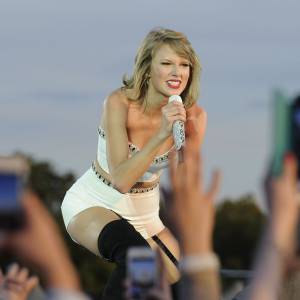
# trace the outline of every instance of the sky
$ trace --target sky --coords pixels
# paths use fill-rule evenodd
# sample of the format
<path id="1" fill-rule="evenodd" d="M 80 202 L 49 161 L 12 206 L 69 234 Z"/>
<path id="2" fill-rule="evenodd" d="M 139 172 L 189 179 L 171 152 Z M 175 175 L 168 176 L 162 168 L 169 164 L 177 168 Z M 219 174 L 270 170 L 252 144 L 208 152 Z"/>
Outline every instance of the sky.
<path id="1" fill-rule="evenodd" d="M 300 21 L 299 17 L 300 1 L 255 0 L 239 1 L 183 1 L 155 0 L 101 1 L 55 0 L 49 1 L 27 0 L 1 0 L 0 8 L 0 154 L 9 154 L 15 151 L 22 151 L 36 158 L 50 161 L 58 172 L 73 171 L 78 177 L 88 168 L 96 155 L 97 141 L 97 128 L 102 109 L 103 99 L 113 90 L 120 86 L 122 77 L 125 73 L 130 74 L 137 48 L 144 37 L 153 27 L 162 26 L 185 33 L 200 57 L 202 68 L 200 85 L 201 95 L 198 102 L 208 113 L 208 125 L 203 148 L 203 157 L 207 183 L 213 168 L 220 168 L 223 173 L 223 184 L 218 201 L 227 198 L 236 198 L 249 193 L 254 194 L 259 201 L 263 201 L 260 185 L 271 150 L 271 117 L 270 112 L 272 91 L 278 87 L 290 98 L 300 92 Z"/>

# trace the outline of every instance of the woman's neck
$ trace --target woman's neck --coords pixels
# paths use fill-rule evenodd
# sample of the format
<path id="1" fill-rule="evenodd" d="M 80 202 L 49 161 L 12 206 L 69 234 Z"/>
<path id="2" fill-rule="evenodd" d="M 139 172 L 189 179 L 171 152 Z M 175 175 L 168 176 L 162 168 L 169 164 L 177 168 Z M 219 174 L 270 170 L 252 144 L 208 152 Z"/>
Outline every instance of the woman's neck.
<path id="1" fill-rule="evenodd" d="M 145 113 L 154 114 L 160 112 L 162 107 L 166 105 L 168 102 L 168 97 L 149 88 L 148 92 L 146 96 L 145 103 Z"/>

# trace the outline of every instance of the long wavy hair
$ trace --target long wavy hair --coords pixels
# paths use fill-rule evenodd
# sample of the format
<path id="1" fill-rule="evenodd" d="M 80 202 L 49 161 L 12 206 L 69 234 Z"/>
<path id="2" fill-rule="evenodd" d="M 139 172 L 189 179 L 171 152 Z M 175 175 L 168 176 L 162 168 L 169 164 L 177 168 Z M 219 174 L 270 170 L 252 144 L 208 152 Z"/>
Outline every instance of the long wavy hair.
<path id="1" fill-rule="evenodd" d="M 127 97 L 132 101 L 141 101 L 145 108 L 147 105 L 147 99 L 148 83 L 152 58 L 153 58 L 156 52 L 162 45 L 167 44 L 180 56 L 188 60 L 190 64 L 190 73 L 186 88 L 181 95 L 185 107 L 188 108 L 197 101 L 199 94 L 199 84 L 201 65 L 198 57 L 187 38 L 183 33 L 159 27 L 160 28 L 155 28 L 149 32 L 138 49 L 136 57 L 132 77 L 123 76 L 123 89 L 125 89 Z"/>

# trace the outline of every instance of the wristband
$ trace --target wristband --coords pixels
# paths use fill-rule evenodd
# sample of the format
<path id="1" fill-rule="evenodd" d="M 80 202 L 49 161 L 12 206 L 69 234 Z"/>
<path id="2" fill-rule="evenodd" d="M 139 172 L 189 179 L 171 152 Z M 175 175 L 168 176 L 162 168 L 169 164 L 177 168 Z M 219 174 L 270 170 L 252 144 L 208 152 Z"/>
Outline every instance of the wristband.
<path id="1" fill-rule="evenodd" d="M 220 266 L 220 263 L 218 258 L 216 254 L 212 253 L 206 253 L 208 254 L 190 255 L 186 256 L 180 261 L 179 266 L 180 270 L 185 273 L 193 273 L 210 270 L 218 270 Z"/>
<path id="2" fill-rule="evenodd" d="M 51 300 L 90 300 L 92 299 L 85 294 L 85 293 L 73 290 L 60 288 L 51 288 L 46 291 L 47 296 L 46 299 Z"/>

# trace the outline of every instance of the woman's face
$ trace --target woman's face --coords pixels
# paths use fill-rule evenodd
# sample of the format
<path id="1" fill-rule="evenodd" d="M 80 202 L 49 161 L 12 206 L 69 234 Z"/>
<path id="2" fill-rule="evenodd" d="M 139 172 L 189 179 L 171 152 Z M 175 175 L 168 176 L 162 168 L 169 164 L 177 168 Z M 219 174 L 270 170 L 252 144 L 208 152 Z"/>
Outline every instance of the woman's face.
<path id="1" fill-rule="evenodd" d="M 156 52 L 152 60 L 151 64 L 149 84 L 149 91 L 153 90 L 167 97 L 174 95 L 180 95 L 184 90 L 186 88 L 190 73 L 190 65 L 189 61 L 185 58 L 179 56 L 169 45 L 165 44 L 160 47 Z"/>

